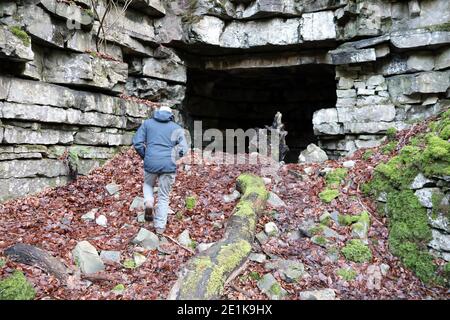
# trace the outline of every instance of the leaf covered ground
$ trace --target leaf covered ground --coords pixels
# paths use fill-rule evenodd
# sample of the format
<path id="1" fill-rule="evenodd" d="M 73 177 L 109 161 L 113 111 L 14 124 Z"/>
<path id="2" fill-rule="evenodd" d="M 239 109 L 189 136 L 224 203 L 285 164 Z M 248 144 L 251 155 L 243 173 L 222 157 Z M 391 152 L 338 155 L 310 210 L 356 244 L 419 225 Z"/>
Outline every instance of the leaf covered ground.
<path id="1" fill-rule="evenodd" d="M 259 220 L 257 231 L 263 230 L 265 222 L 274 221 L 281 231 L 279 237 L 271 237 L 264 245 L 254 242 L 254 251 L 264 253 L 269 257 L 296 260 L 304 264 L 307 275 L 295 283 L 285 283 L 277 272 L 272 272 L 288 294 L 287 299 L 298 299 L 300 291 L 333 288 L 337 299 L 448 299 L 447 288 L 425 285 L 399 262 L 388 250 L 388 232 L 386 218 L 377 214 L 374 202 L 362 194 L 359 187 L 371 177 L 375 165 L 389 160 L 415 133 L 427 129 L 424 123 L 397 134 L 398 147 L 389 153 L 381 152 L 382 147 L 374 148 L 372 153 L 362 149 L 349 158 L 318 164 L 291 164 L 279 166 L 256 164 L 223 165 L 215 163 L 216 157 L 209 157 L 201 164 L 180 164 L 172 194 L 170 206 L 174 213 L 170 215 L 166 234 L 175 239 L 186 228 L 196 243 L 209 243 L 219 240 L 223 234 L 223 227 L 237 202 L 224 203 L 223 196 L 234 191 L 236 178 L 243 172 L 250 172 L 270 178 L 267 187 L 278 195 L 287 205 L 283 208 L 267 208 Z M 136 196 L 141 196 L 143 177 L 142 160 L 131 149 L 118 155 L 101 168 L 96 169 L 88 176 L 81 177 L 66 186 L 48 190 L 36 195 L 0 204 L 0 259 L 7 261 L 0 269 L 0 279 L 17 269 L 22 270 L 35 287 L 38 299 L 165 299 L 177 276 L 178 270 L 193 254 L 169 240 L 163 251 L 155 250 L 144 250 L 130 243 L 141 227 L 151 229 L 150 223 L 139 223 L 137 219 L 138 211 L 130 211 L 130 204 Z M 148 258 L 139 268 L 129 269 L 120 264 L 108 264 L 106 268 L 107 280 L 95 281 L 81 281 L 75 286 L 65 287 L 54 277 L 37 268 L 16 263 L 4 257 L 3 251 L 15 243 L 25 243 L 38 246 L 63 260 L 68 267 L 74 265 L 71 253 L 78 241 L 87 240 L 99 250 L 121 250 L 122 260 L 130 259 L 137 250 Z M 370 262 L 359 263 L 349 262 L 341 254 L 336 261 L 329 258 L 327 249 L 315 244 L 307 236 L 292 240 L 289 236 L 306 219 L 318 220 L 325 211 L 355 215 L 368 210 L 371 220 L 368 237 L 372 258 Z M 223 299 L 268 299 L 257 287 L 257 279 L 268 272 L 261 263 L 249 262 L 244 271 L 225 288 Z M 355 160 L 355 166 L 349 170 L 344 182 L 339 187 L 340 195 L 329 203 L 324 202 L 318 197 L 326 185 L 323 168 L 340 168 L 346 160 Z M 340 250 L 351 237 L 350 227 L 332 223 L 328 226 L 342 237 L 333 244 Z M 82 215 L 95 208 L 107 217 L 109 224 L 105 227 L 81 219 Z M 370 269 L 383 264 L 389 266 L 388 272 L 375 285 Z M 355 280 L 345 280 L 338 273 L 338 269 L 351 269 L 355 271 Z M 120 193 L 110 196 L 104 187 L 112 182 L 120 185 Z M 194 210 L 185 209 L 185 198 L 194 195 L 197 200 Z M 111 290 L 120 283 L 125 287 L 124 293 L 116 293 Z M 199 155 L 192 154 L 190 160 Z M 248 155 L 240 158 L 248 160 Z"/>

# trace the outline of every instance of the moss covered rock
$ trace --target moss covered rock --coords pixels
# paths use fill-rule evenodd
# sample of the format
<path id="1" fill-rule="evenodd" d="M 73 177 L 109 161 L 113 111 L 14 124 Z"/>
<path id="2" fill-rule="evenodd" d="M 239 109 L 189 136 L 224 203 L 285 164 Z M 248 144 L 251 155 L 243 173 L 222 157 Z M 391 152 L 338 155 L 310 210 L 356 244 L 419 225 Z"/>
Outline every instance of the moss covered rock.
<path id="1" fill-rule="evenodd" d="M 329 203 L 340 195 L 339 191 L 335 189 L 331 189 L 327 188 L 320 193 L 319 192 L 319 197 L 322 201 L 326 203 Z"/>
<path id="2" fill-rule="evenodd" d="M 346 257 L 345 258 L 351 261 L 359 263 L 370 261 L 372 258 L 372 254 L 370 248 L 361 241 L 362 240 L 357 239 L 353 239 L 348 241 L 346 245 L 341 249 L 342 254 Z"/>
<path id="3" fill-rule="evenodd" d="M 450 111 L 446 110 L 436 121 L 430 122 L 428 133 L 416 135 L 411 142 L 400 150 L 399 154 L 386 163 L 379 164 L 375 169 L 374 177 L 371 182 L 364 186 L 364 191 L 378 199 L 382 194 L 386 200 L 386 212 L 389 219 L 389 247 L 393 254 L 399 257 L 405 266 L 413 270 L 420 279 L 426 282 L 438 281 L 437 270 L 433 257 L 428 250 L 428 244 L 432 238 L 431 228 L 428 219 L 426 209 L 412 189 L 418 176 L 424 181 L 431 181 L 437 176 L 450 176 L 450 145 L 448 132 L 450 123 Z M 433 202 L 432 214 L 441 209 L 439 195 L 435 195 L 429 202 Z"/>

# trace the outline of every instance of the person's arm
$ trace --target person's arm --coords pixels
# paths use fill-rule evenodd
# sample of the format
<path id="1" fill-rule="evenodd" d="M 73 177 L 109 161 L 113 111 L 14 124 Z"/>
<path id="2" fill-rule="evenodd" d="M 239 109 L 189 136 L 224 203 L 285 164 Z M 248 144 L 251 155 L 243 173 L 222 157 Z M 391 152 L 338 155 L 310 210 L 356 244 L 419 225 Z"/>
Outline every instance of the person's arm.
<path id="1" fill-rule="evenodd" d="M 186 155 L 188 151 L 188 146 L 187 141 L 185 135 L 184 129 L 181 128 L 176 130 L 176 140 L 177 150 L 178 154 L 177 157 L 180 158 Z"/>
<path id="2" fill-rule="evenodd" d="M 144 159 L 145 155 L 146 141 L 146 134 L 145 121 L 138 129 L 136 133 L 133 138 L 133 145 L 135 149 L 142 159 Z"/>

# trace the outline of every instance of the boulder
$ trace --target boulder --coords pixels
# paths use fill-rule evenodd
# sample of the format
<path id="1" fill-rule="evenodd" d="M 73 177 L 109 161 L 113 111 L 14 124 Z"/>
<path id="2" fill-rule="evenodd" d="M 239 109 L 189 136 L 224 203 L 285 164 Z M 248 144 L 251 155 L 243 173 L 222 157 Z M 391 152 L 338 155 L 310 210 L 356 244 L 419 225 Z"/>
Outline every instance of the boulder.
<path id="1" fill-rule="evenodd" d="M 72 254 L 75 262 L 82 272 L 86 274 L 90 274 L 102 271 L 105 269 L 103 262 L 97 252 L 96 248 L 87 241 L 78 242 L 74 249 L 72 250 Z"/>
<path id="2" fill-rule="evenodd" d="M 101 258 L 103 262 L 109 262 L 120 263 L 121 261 L 121 253 L 120 251 L 116 251 L 102 250 L 100 254 L 100 258 Z"/>
<path id="3" fill-rule="evenodd" d="M 133 252 L 133 260 L 136 268 L 137 267 L 138 267 L 145 263 L 145 261 L 148 259 L 145 256 L 139 253 L 135 252 L 134 254 Z"/>
<path id="4" fill-rule="evenodd" d="M 265 254 L 255 253 L 251 253 L 248 259 L 251 261 L 261 263 L 265 262 L 267 257 L 266 256 Z"/>
<path id="5" fill-rule="evenodd" d="M 235 190 L 230 194 L 226 195 L 223 196 L 223 199 L 224 203 L 228 203 L 236 201 L 240 196 L 240 195 L 239 191 Z"/>
<path id="6" fill-rule="evenodd" d="M 322 12 L 307 13 L 302 15 L 302 23 L 300 29 L 301 36 L 304 41 L 319 41 L 323 40 L 336 39 L 336 33 L 334 19 L 334 13 L 331 11 L 320 11 Z"/>
<path id="7" fill-rule="evenodd" d="M 279 230 L 277 226 L 274 222 L 269 222 L 265 224 L 264 229 L 265 232 L 267 236 L 271 237 L 272 236 L 278 236 L 279 232 Z"/>
<path id="8" fill-rule="evenodd" d="M 118 191 L 119 193 L 120 187 L 120 186 L 114 183 L 111 183 L 105 186 L 105 187 L 107 191 L 110 194 L 108 195 L 113 195 L 117 193 Z"/>
<path id="9" fill-rule="evenodd" d="M 298 261 L 295 260 L 277 259 L 276 260 L 267 262 L 264 267 L 269 270 L 276 270 L 286 282 L 297 282 L 305 273 L 304 265 Z"/>
<path id="10" fill-rule="evenodd" d="M 101 215 L 97 217 L 95 221 L 96 221 L 96 224 L 100 226 L 105 227 L 107 226 L 107 220 L 106 216 L 102 215 Z"/>
<path id="11" fill-rule="evenodd" d="M 432 239 L 428 245 L 430 247 L 435 250 L 439 252 L 445 252 L 448 254 L 450 251 L 450 235 L 440 231 L 436 229 L 432 229 Z"/>
<path id="12" fill-rule="evenodd" d="M 298 161 L 300 163 L 320 163 L 324 162 L 329 159 L 328 158 L 327 154 L 315 144 L 308 144 L 307 149 L 301 152 Z"/>
<path id="13" fill-rule="evenodd" d="M 144 208 L 144 198 L 138 196 L 134 198 L 131 204 L 129 209 L 130 211 L 137 210 L 143 210 Z"/>
<path id="14" fill-rule="evenodd" d="M 414 190 L 420 189 L 425 187 L 429 187 L 434 185 L 434 181 L 427 178 L 421 173 L 419 173 L 414 179 L 412 183 L 411 184 L 410 188 Z"/>
<path id="15" fill-rule="evenodd" d="M 154 250 L 158 248 L 159 244 L 159 239 L 157 235 L 152 232 L 148 231 L 147 229 L 141 228 L 136 236 L 132 241 L 132 243 L 141 246 L 146 249 L 149 250 Z"/>
<path id="16" fill-rule="evenodd" d="M 143 59 L 143 70 L 142 72 L 144 76 L 152 77 L 158 79 L 177 82 L 180 83 L 186 83 L 186 68 L 183 63 L 179 58 L 175 56 L 165 59 L 159 59 L 152 57 L 147 58 Z"/>
<path id="17" fill-rule="evenodd" d="M 244 22 L 236 21 L 231 22 L 225 27 L 223 32 L 220 36 L 219 41 L 220 46 L 228 48 L 246 48 L 279 45 L 293 45 L 302 43 L 299 28 L 302 20 L 299 18 L 286 19 L 274 18 L 275 19 Z"/>
<path id="18" fill-rule="evenodd" d="M 304 291 L 299 293 L 299 296 L 301 300 L 335 300 L 335 293 L 333 289 L 328 288 L 328 289 L 315 290 L 309 291 Z"/>
<path id="19" fill-rule="evenodd" d="M 149 78 L 142 78 L 128 77 L 126 85 L 126 90 L 129 96 L 136 96 L 140 98 L 154 101 L 156 100 L 160 102 L 167 102 L 169 101 L 174 103 L 179 104 L 184 100 L 185 96 L 186 87 L 182 85 L 174 85 L 170 84 L 165 81 Z"/>
<path id="20" fill-rule="evenodd" d="M 31 48 L 31 41 L 27 33 L 18 27 L 14 27 L 0 26 L 0 59 L 1 57 L 16 61 L 32 61 L 34 58 L 34 54 Z"/>
<path id="21" fill-rule="evenodd" d="M 94 208 L 85 214 L 81 216 L 81 219 L 84 221 L 94 221 L 96 218 L 96 213 L 97 213 L 99 209 L 98 208 Z"/>
<path id="22" fill-rule="evenodd" d="M 257 285 L 260 290 L 267 295 L 270 299 L 274 300 L 278 300 L 281 299 L 287 295 L 287 291 L 283 288 L 281 286 L 277 281 L 272 274 L 268 273 L 269 274 L 265 274 L 258 282 Z"/>
<path id="23" fill-rule="evenodd" d="M 267 203 L 271 206 L 276 208 L 281 207 L 286 207 L 286 205 L 284 201 L 276 194 L 272 192 L 269 192 L 269 199 L 268 197 Z"/>
<path id="24" fill-rule="evenodd" d="M 450 32 L 446 31 L 428 31 L 425 29 L 415 29 L 417 30 L 404 31 L 400 31 L 392 33 L 390 39 L 391 43 L 395 48 L 402 49 L 406 49 L 423 47 L 442 44 L 446 44 L 450 43 Z"/>
<path id="25" fill-rule="evenodd" d="M 94 55 L 83 53 L 84 54 L 74 53 L 60 53 L 56 51 L 45 55 L 44 60 L 44 67 L 42 76 L 44 81 L 57 84 L 83 86 L 101 89 L 108 90 L 117 94 L 122 93 L 128 74 L 128 67 L 126 63 L 102 58 Z"/>
<path id="26" fill-rule="evenodd" d="M 261 231 L 262 232 L 257 233 L 255 236 L 258 241 L 261 245 L 265 244 L 269 239 L 267 235 L 266 236 L 265 232 Z"/>
<path id="27" fill-rule="evenodd" d="M 213 243 L 199 243 L 197 247 L 195 248 L 199 251 L 197 252 L 201 252 L 205 251 L 215 244 L 215 242 L 211 242 Z"/>
<path id="28" fill-rule="evenodd" d="M 186 247 L 191 247 L 193 242 L 190 237 L 189 232 L 188 230 L 184 230 L 178 237 L 178 239 L 177 239 L 180 244 Z"/>
<path id="29" fill-rule="evenodd" d="M 433 208 L 433 202 L 432 197 L 433 199 L 433 194 L 438 194 L 441 192 L 439 188 L 425 188 L 415 191 L 415 194 L 419 201 L 421 205 L 427 208 Z"/>

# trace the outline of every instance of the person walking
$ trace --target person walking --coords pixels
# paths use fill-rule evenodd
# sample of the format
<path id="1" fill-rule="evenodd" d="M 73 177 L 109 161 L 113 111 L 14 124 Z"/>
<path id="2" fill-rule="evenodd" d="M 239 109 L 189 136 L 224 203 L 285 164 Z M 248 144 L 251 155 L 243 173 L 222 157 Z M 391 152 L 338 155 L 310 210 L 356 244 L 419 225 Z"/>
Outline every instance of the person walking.
<path id="1" fill-rule="evenodd" d="M 144 121 L 137 131 L 133 138 L 133 146 L 137 152 L 144 161 L 144 181 L 143 188 L 145 212 L 145 221 L 154 221 L 155 230 L 159 234 L 164 233 L 166 227 L 169 204 L 170 193 L 176 177 L 176 161 L 187 154 L 188 148 L 184 130 L 181 126 L 174 122 L 174 116 L 171 107 L 163 106 L 154 112 L 153 117 Z M 159 179 L 158 202 L 153 216 L 154 200 L 153 189 Z"/>

